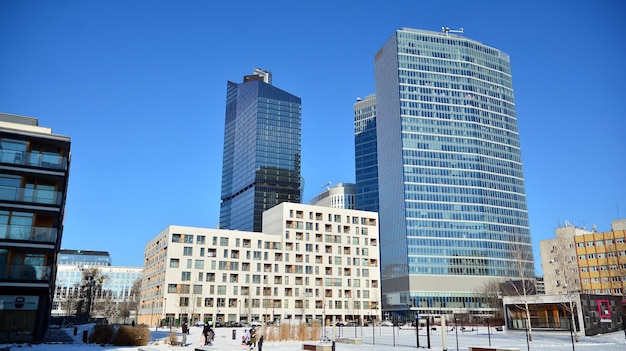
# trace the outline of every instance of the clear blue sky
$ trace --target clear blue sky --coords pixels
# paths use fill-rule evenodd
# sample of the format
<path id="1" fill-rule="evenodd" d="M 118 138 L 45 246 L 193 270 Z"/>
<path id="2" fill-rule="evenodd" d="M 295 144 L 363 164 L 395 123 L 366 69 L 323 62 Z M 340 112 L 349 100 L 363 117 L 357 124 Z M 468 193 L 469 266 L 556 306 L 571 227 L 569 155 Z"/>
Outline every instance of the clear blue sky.
<path id="1" fill-rule="evenodd" d="M 397 28 L 408 27 L 438 31 L 443 26 L 465 29 L 465 36 L 510 53 L 537 273 L 541 273 L 538 241 L 554 236 L 554 229 L 567 220 L 578 226 L 597 224 L 599 230 L 610 230 L 610 221 L 626 215 L 626 136 L 625 2 L 619 1 L 298 1 L 36 1 L 0 0 L 0 111 L 39 118 L 39 124 L 72 138 L 72 159 L 62 247 L 110 251 L 115 265 L 142 266 L 145 243 L 170 224 L 216 228 L 218 224 L 226 80 L 239 82 L 257 66 L 272 71 L 274 85 L 302 98 L 302 171 L 306 181 L 305 202 L 317 194 L 325 182 L 354 182 L 353 107 L 354 100 L 374 92 L 373 56 Z"/>

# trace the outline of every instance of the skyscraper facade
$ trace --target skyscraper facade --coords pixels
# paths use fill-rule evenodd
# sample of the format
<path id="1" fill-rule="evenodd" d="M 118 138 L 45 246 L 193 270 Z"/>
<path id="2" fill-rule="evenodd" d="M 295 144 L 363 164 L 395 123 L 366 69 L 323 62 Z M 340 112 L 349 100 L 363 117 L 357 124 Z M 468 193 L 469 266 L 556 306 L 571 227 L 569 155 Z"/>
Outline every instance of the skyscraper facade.
<path id="1" fill-rule="evenodd" d="M 375 95 L 371 94 L 363 99 L 358 98 L 354 106 L 355 157 L 356 199 L 356 208 L 362 210 L 373 211 L 378 212 L 378 176 L 376 126 L 376 100 Z"/>
<path id="2" fill-rule="evenodd" d="M 221 196 L 220 221 L 220 229 L 228 229 L 260 232 L 262 228 L 262 212 L 282 202 L 301 203 L 301 175 L 300 171 L 301 139 L 301 99 L 272 85 L 271 72 L 256 68 L 253 75 L 245 76 L 243 83 L 228 82 L 227 90 Z"/>
<path id="3" fill-rule="evenodd" d="M 487 314 L 491 311 L 481 300 L 479 290 L 488 280 L 497 279 L 534 277 L 534 267 L 509 56 L 501 51 L 456 34 L 404 28 L 396 31 L 375 56 L 375 84 L 379 206 L 381 244 L 383 307 L 387 312 L 435 315 L 459 313 Z"/>

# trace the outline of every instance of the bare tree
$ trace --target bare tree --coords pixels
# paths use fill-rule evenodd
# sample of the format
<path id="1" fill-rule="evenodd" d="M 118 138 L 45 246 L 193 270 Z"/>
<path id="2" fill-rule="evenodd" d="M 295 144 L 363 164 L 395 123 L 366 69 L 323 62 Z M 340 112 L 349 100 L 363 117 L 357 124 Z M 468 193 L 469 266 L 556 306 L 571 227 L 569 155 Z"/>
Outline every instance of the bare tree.
<path id="1" fill-rule="evenodd" d="M 475 291 L 481 296 L 484 303 L 488 305 L 494 312 L 494 317 L 499 319 L 503 317 L 503 310 L 502 297 L 504 294 L 502 286 L 503 280 L 498 278 L 494 278 L 484 282 L 479 288 Z"/>
<path id="2" fill-rule="evenodd" d="M 530 316 L 529 303 L 530 296 L 536 295 L 536 290 L 534 282 L 534 274 L 531 275 L 529 272 L 534 271 L 532 256 L 532 248 L 530 243 L 521 242 L 519 234 L 516 231 L 515 238 L 515 243 L 510 247 L 515 256 L 515 264 L 518 271 L 519 280 L 510 280 L 506 286 L 505 291 L 513 292 L 522 299 L 522 305 L 516 306 L 517 307 L 524 310 L 526 319 L 526 325 L 528 332 L 528 340 L 532 342 L 532 324 Z"/>
<path id="3" fill-rule="evenodd" d="M 82 270 L 81 292 L 81 296 L 84 302 L 83 304 L 83 308 L 86 312 L 86 317 L 91 318 L 92 311 L 94 300 L 100 293 L 104 282 L 108 277 L 102 273 L 100 269 L 95 267 L 87 267 Z"/>

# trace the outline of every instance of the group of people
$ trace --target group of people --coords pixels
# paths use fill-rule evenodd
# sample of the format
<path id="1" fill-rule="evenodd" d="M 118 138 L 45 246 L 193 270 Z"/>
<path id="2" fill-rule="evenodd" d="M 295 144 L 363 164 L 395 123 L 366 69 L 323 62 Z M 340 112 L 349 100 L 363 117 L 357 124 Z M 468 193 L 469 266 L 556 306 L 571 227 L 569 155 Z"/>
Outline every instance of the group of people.
<path id="1" fill-rule="evenodd" d="M 244 329 L 244 333 L 242 336 L 242 345 L 247 346 L 249 350 L 254 350 L 257 345 L 257 333 L 255 328 L 248 329 Z M 262 343 L 262 341 L 259 342 Z"/>

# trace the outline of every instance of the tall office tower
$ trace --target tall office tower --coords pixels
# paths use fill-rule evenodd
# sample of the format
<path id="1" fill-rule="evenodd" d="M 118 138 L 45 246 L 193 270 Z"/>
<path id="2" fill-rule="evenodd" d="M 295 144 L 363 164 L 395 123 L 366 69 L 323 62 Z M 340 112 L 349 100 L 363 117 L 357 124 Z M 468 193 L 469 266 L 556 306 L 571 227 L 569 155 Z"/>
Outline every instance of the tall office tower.
<path id="1" fill-rule="evenodd" d="M 60 250 L 70 161 L 70 137 L 54 134 L 50 128 L 38 126 L 38 119 L 0 113 L 0 298 L 0 343 L 41 341 L 48 327 L 55 284 L 57 254 Z"/>
<path id="2" fill-rule="evenodd" d="M 245 76 L 243 83 L 228 82 L 226 108 L 221 195 L 220 229 L 228 229 L 260 232 L 262 228 L 262 212 L 282 202 L 300 203 L 302 183 L 300 173 L 301 139 L 301 99 L 276 87 L 271 84 L 271 73 L 256 68 L 253 75 Z"/>
<path id="3" fill-rule="evenodd" d="M 376 126 L 376 100 L 375 95 L 368 95 L 362 101 L 359 97 L 354 105 L 355 154 L 356 192 L 356 209 L 378 212 L 378 176 Z"/>
<path id="4" fill-rule="evenodd" d="M 383 301 L 383 308 L 388 312 L 409 311 L 409 315 L 472 314 L 489 313 L 489 308 L 477 293 L 484 283 L 493 279 L 534 278 L 534 269 L 519 138 L 513 93 L 509 56 L 505 53 L 476 41 L 446 31 L 442 33 L 404 28 L 396 31 L 375 55 L 376 117 Z"/>

